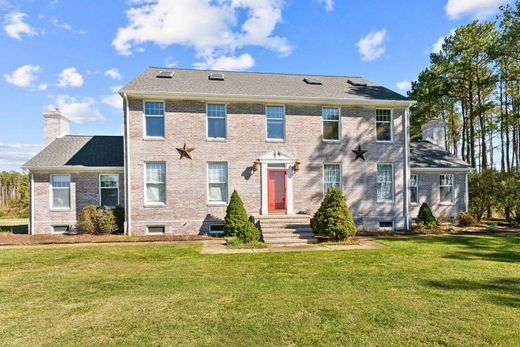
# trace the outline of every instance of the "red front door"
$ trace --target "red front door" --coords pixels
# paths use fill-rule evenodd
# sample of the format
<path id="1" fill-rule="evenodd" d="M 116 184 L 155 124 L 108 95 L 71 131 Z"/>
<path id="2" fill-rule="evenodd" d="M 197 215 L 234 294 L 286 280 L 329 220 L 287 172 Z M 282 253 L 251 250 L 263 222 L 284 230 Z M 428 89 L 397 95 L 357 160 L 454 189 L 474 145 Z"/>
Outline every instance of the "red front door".
<path id="1" fill-rule="evenodd" d="M 268 169 L 268 210 L 270 213 L 275 212 L 286 212 L 286 169 Z"/>

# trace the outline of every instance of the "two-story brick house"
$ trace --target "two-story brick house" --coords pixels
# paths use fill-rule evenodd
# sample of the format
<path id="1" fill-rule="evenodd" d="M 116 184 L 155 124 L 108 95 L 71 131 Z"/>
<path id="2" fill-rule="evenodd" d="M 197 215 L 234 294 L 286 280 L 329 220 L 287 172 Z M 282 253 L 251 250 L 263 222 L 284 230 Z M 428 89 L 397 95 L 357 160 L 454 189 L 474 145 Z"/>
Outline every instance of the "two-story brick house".
<path id="1" fill-rule="evenodd" d="M 458 211 L 467 209 L 467 164 L 452 156 L 437 144 L 443 144 L 443 124 L 432 122 L 423 128 L 425 142 L 409 143 L 410 100 L 360 77 L 210 71 L 160 68 L 148 68 L 120 90 L 124 103 L 125 132 L 123 137 L 67 136 L 67 120 L 56 111 L 45 113 L 47 147 L 25 165 L 31 175 L 31 233 L 61 232 L 74 223 L 81 208 L 87 204 L 124 205 L 126 212 L 126 233 L 134 235 L 153 233 L 202 233 L 220 230 L 230 192 L 238 190 L 248 212 L 260 219 L 285 215 L 288 221 L 304 218 L 316 209 L 328 187 L 341 187 L 359 228 L 368 230 L 389 229 L 409 229 L 420 203 L 428 202 L 435 213 L 455 217 Z"/>

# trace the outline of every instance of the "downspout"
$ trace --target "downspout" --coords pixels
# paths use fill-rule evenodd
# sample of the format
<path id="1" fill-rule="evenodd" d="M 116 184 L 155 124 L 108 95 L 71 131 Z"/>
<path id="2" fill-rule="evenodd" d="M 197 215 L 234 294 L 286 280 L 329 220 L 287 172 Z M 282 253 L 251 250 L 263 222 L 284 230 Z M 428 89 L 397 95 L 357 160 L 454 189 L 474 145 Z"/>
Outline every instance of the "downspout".
<path id="1" fill-rule="evenodd" d="M 30 172 L 29 171 L 30 177 L 30 212 L 29 231 L 29 235 L 34 235 L 34 174 Z"/>
<path id="2" fill-rule="evenodd" d="M 465 175 L 465 193 L 464 197 L 465 205 L 465 212 L 468 212 L 469 210 L 469 192 L 468 187 L 469 189 L 468 178 L 468 172 L 466 172 Z"/>
<path id="3" fill-rule="evenodd" d="M 126 229 L 125 231 L 128 236 L 131 236 L 131 203 L 130 164 L 129 166 L 130 158 L 130 152 L 129 129 L 129 104 L 127 94 L 123 92 L 123 96 L 125 101 L 124 119 L 125 123 L 124 140 L 124 164 L 125 186 L 125 197 Z"/>
<path id="4" fill-rule="evenodd" d="M 405 229 L 410 231 L 410 206 L 409 187 L 410 171 L 409 162 L 410 148 L 409 144 L 410 140 L 409 131 L 410 113 L 410 109 L 411 103 L 405 110 L 404 123 L 405 121 L 405 149 L 404 164 L 405 168 L 404 173 L 405 173 L 404 182 L 404 200 L 405 206 L 404 210 L 405 224 Z"/>

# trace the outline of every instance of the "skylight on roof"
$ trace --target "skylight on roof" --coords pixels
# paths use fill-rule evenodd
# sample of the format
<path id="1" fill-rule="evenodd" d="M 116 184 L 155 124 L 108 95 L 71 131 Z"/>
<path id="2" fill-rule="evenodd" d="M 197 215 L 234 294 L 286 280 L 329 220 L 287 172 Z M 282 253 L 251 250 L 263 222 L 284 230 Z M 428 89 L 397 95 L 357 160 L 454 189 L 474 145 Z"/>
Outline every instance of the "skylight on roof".
<path id="1" fill-rule="evenodd" d="M 224 74 L 222 73 L 212 73 L 207 77 L 211 80 L 219 80 L 223 81 L 224 79 Z"/>
<path id="2" fill-rule="evenodd" d="M 174 71 L 160 71 L 158 75 L 155 77 L 160 78 L 172 78 L 174 74 Z"/>
<path id="3" fill-rule="evenodd" d="M 354 86 L 359 86 L 366 87 L 368 83 L 359 81 L 348 79 L 347 82 L 348 83 Z"/>
<path id="4" fill-rule="evenodd" d="M 320 80 L 317 78 L 309 77 L 305 77 L 304 79 L 304 83 L 305 82 L 308 84 L 320 85 L 322 84 L 321 80 Z"/>

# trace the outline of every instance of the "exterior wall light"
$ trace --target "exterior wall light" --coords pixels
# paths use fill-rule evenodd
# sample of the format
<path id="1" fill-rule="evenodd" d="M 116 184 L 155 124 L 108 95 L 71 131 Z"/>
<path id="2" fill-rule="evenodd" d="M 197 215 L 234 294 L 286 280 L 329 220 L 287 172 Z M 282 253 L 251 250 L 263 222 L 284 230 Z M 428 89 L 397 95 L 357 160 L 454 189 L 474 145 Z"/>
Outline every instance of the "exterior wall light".
<path id="1" fill-rule="evenodd" d="M 301 161 L 297 159 L 294 163 L 293 167 L 293 171 L 296 172 L 300 170 L 300 167 Z"/>
<path id="2" fill-rule="evenodd" d="M 258 171 L 260 163 L 260 161 L 259 160 L 255 160 L 252 167 L 253 172 L 254 172 Z"/>

